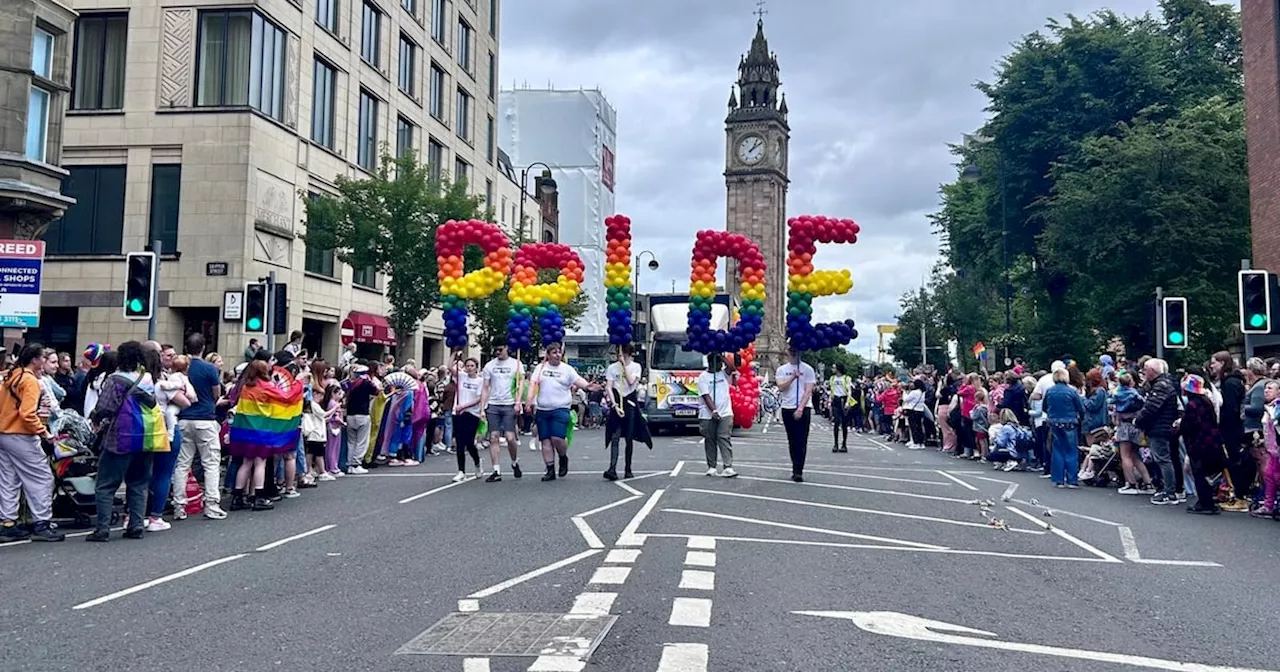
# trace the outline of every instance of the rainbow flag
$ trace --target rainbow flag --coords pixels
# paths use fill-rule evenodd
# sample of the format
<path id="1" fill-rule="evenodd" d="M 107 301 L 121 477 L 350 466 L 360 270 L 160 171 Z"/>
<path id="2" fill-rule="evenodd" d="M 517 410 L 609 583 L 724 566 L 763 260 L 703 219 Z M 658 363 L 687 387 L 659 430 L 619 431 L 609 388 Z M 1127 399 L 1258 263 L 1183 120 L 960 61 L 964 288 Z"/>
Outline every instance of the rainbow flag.
<path id="1" fill-rule="evenodd" d="M 149 385 L 133 385 L 132 381 L 121 376 L 113 376 L 113 382 L 129 391 L 121 404 L 115 425 L 118 452 L 124 454 L 147 452 L 169 452 L 171 447 L 163 413 L 155 401 L 154 388 Z"/>
<path id="2" fill-rule="evenodd" d="M 258 457 L 262 457 L 284 453 L 297 447 L 300 436 L 300 428 L 303 406 L 304 387 L 294 377 L 283 368 L 277 367 L 273 373 L 274 385 L 262 382 L 255 385 L 241 387 L 230 431 L 230 441 L 244 446 L 246 454 Z"/>
<path id="3" fill-rule="evenodd" d="M 983 343 L 980 341 L 973 346 L 972 351 L 974 357 L 981 359 L 985 353 L 986 349 Z"/>

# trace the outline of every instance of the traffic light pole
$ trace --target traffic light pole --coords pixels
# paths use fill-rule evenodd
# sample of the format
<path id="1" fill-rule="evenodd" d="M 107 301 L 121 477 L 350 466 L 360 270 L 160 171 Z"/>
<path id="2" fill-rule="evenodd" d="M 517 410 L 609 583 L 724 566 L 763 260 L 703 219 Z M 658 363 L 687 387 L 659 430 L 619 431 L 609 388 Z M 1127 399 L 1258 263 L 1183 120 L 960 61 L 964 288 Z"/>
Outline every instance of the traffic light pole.
<path id="1" fill-rule="evenodd" d="M 1156 326 L 1155 330 L 1156 356 L 1159 359 L 1164 359 L 1165 355 L 1164 348 L 1164 320 L 1163 291 L 1162 287 L 1158 286 L 1155 289 L 1156 303 L 1155 316 Z"/>
<path id="2" fill-rule="evenodd" d="M 152 341 L 156 340 L 157 328 L 158 304 L 158 296 L 159 292 L 158 287 L 160 283 L 160 269 L 162 249 L 162 241 L 157 239 L 152 241 L 152 251 L 155 255 L 154 260 L 154 281 L 151 288 L 151 316 L 148 322 L 147 338 Z"/>
<path id="3" fill-rule="evenodd" d="M 265 310 L 265 337 L 267 350 L 272 353 L 275 353 L 274 344 L 274 297 L 276 281 L 276 275 L 275 271 L 269 271 L 266 281 Z"/>
<path id="4" fill-rule="evenodd" d="M 1244 345 L 1244 357 L 1246 364 L 1248 359 L 1252 358 L 1254 353 L 1254 342 L 1251 334 L 1243 333 Z M 1250 259 L 1241 259 L 1240 264 L 1240 270 L 1245 271 L 1252 270 Z M 1242 306 L 1241 310 L 1242 314 L 1241 321 L 1245 322 L 1244 308 Z M 1243 297 L 1237 300 L 1243 301 Z"/>

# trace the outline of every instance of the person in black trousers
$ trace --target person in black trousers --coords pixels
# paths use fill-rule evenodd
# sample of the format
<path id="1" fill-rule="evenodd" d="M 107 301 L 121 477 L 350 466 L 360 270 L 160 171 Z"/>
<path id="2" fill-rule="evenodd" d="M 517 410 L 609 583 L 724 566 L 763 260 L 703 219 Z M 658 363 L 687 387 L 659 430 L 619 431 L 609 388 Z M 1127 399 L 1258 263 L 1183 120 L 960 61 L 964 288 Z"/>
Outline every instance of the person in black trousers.
<path id="1" fill-rule="evenodd" d="M 794 346 L 788 346 L 788 362 L 779 367 L 775 373 L 775 382 L 779 389 L 780 404 L 784 427 L 787 435 L 790 455 L 793 469 L 792 480 L 798 483 L 803 482 L 802 475 L 807 452 L 807 447 L 812 411 L 812 396 L 816 381 L 816 374 L 811 365 L 801 362 L 799 353 Z"/>

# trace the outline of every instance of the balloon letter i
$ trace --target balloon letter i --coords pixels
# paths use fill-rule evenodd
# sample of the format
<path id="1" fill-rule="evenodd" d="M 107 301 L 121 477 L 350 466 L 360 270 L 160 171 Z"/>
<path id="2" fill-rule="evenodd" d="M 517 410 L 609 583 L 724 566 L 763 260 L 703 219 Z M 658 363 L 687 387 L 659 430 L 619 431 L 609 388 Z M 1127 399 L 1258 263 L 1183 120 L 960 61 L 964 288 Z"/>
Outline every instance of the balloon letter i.
<path id="1" fill-rule="evenodd" d="M 617 214 L 605 219 L 606 233 L 607 257 L 605 270 L 606 308 L 610 344 L 617 346 L 632 343 L 633 337 L 632 293 L 631 240 L 631 220 L 623 215 Z"/>

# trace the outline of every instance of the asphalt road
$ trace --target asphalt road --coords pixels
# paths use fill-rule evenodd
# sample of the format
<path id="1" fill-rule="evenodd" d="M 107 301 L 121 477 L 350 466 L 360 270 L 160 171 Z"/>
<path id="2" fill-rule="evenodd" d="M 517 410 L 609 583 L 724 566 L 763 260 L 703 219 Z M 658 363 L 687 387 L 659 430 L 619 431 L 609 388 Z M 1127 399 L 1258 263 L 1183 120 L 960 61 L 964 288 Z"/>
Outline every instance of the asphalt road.
<path id="1" fill-rule="evenodd" d="M 635 480 L 611 484 L 598 476 L 608 462 L 599 431 L 580 431 L 571 452 L 573 473 L 563 481 L 541 483 L 537 454 L 522 449 L 526 478 L 501 483 L 451 483 L 453 456 L 434 457 L 420 467 L 343 478 L 263 513 L 234 513 L 227 521 L 188 520 L 138 542 L 116 537 L 108 544 L 24 544 L 0 548 L 0 670 L 287 670 L 687 672 L 757 670 L 1038 670 L 1180 669 L 1207 672 L 1233 668 L 1280 670 L 1276 573 L 1280 565 L 1280 525 L 1235 514 L 1204 518 L 1100 489 L 1056 490 L 1033 474 L 993 472 L 980 465 L 857 437 L 849 454 L 831 454 L 824 424 L 818 421 L 804 484 L 792 484 L 782 428 L 744 432 L 735 437 L 737 479 L 709 478 L 697 437 L 663 435 L 652 453 L 639 449 Z"/>

